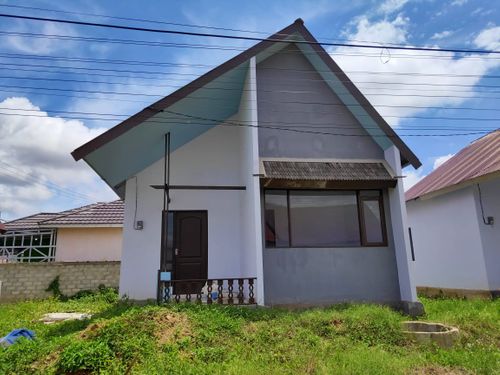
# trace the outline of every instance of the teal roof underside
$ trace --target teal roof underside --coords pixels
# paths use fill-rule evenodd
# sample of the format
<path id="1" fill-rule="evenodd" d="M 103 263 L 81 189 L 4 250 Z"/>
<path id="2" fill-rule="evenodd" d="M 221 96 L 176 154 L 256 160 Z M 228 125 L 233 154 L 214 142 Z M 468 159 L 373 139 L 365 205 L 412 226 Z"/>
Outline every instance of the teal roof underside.
<path id="1" fill-rule="evenodd" d="M 111 187 L 115 188 L 126 180 L 162 158 L 165 150 L 165 134 L 171 132 L 171 152 L 175 150 L 217 125 L 212 119 L 226 120 L 238 112 L 249 63 L 246 62 L 220 76 L 188 96 L 184 98 L 108 143 L 86 156 L 85 160 Z M 178 114 L 189 114 L 189 118 Z M 173 114 L 167 111 L 179 113 Z"/>

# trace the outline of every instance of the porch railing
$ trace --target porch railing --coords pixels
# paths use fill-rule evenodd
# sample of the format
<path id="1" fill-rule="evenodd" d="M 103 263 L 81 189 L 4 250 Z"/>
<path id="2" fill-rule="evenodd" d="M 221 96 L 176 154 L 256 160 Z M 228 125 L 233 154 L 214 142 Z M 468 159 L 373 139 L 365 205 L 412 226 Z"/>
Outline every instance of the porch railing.
<path id="1" fill-rule="evenodd" d="M 167 303 L 172 302 L 176 303 L 183 302 L 189 302 L 211 304 L 240 305 L 251 305 L 256 304 L 254 289 L 256 278 L 235 278 L 213 279 L 172 280 L 161 280 L 159 272 L 158 277 L 158 293 L 157 297 L 158 303 Z"/>

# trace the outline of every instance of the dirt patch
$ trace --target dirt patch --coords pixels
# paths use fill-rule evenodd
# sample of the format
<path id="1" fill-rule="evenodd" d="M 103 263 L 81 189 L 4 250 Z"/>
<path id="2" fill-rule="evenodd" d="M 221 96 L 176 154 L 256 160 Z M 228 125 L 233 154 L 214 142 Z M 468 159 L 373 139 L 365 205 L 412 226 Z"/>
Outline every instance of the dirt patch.
<path id="1" fill-rule="evenodd" d="M 153 317 L 156 326 L 155 333 L 156 338 L 159 345 L 170 343 L 181 338 L 191 336 L 192 334 L 191 326 L 187 316 L 179 313 L 167 312 L 160 312 Z"/>
<path id="2" fill-rule="evenodd" d="M 411 375 L 467 375 L 472 373 L 468 372 L 462 369 L 451 368 L 434 365 L 428 366 L 417 368 L 410 372 Z"/>
<path id="3" fill-rule="evenodd" d="M 80 332 L 79 337 L 82 339 L 88 339 L 96 336 L 96 333 L 107 324 L 105 321 L 100 321 L 102 322 L 93 323 L 87 326 L 84 330 Z"/>
<path id="4" fill-rule="evenodd" d="M 45 357 L 41 358 L 42 359 L 37 360 L 30 365 L 31 371 L 39 373 L 43 373 L 47 372 L 47 369 L 53 366 L 57 361 L 61 352 L 61 350 L 57 350 L 57 351 L 51 353 Z"/>
<path id="5" fill-rule="evenodd" d="M 333 319 L 331 322 L 331 323 L 334 327 L 338 328 L 343 325 L 343 321 L 340 319 Z"/>

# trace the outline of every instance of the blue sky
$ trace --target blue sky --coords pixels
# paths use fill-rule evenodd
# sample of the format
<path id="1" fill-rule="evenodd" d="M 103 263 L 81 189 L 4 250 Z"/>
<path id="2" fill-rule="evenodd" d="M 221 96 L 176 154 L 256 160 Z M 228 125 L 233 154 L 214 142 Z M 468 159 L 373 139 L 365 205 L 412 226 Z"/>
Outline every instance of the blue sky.
<path id="1" fill-rule="evenodd" d="M 142 33 L 37 22 L 1 19 L 0 24 L 0 87 L 0 218 L 9 219 L 41 211 L 58 211 L 96 201 L 116 199 L 114 193 L 82 162 L 75 163 L 69 154 L 75 148 L 117 123 L 122 117 L 114 115 L 130 115 L 250 46 L 252 42 Z M 236 31 L 198 29 L 176 25 L 145 23 L 23 8 L 0 7 L 0 13 L 7 13 L 197 31 L 203 31 L 265 37 L 301 17 L 311 32 L 321 41 L 360 41 L 451 48 L 500 49 L 500 13 L 491 1 L 458 0 L 440 1 L 417 0 L 357 1 L 212 1 L 177 2 L 155 1 L 71 1 L 0 1 L 0 5 L 11 5 L 146 19 L 181 24 L 204 25 L 259 32 L 250 34 Z M 500 76 L 500 56 L 444 53 L 370 51 L 329 46 L 332 56 L 399 134 L 431 134 L 480 132 L 499 127 L 498 121 L 478 120 L 499 118 L 499 92 L 500 79 L 490 76 Z M 425 165 L 417 171 L 406 169 L 405 185 L 409 186 L 428 173 L 438 164 L 479 136 L 475 135 L 440 137 L 402 137 Z M 205 48 L 153 47 L 150 42 L 202 44 Z M 105 43 L 97 38 L 132 39 L 142 41 L 134 44 Z M 124 92 L 146 94 L 150 96 L 116 94 Z M 100 63 L 80 58 L 103 59 Z M 74 38 L 95 38 L 84 41 Z M 41 39 L 40 34 L 52 35 Z M 139 45 L 146 40 L 150 45 Z"/>

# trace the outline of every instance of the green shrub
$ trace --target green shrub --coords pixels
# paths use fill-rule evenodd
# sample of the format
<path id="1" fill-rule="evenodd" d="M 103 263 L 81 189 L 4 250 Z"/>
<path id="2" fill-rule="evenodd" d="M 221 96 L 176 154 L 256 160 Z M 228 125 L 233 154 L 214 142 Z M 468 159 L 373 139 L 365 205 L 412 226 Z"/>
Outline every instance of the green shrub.
<path id="1" fill-rule="evenodd" d="M 343 324 L 340 325 L 339 332 L 346 335 L 356 341 L 360 341 L 371 346 L 376 345 L 402 345 L 405 341 L 401 329 L 400 323 L 402 319 L 400 315 L 386 307 L 382 307 L 370 305 L 353 305 L 346 315 L 344 314 Z"/>
<path id="2" fill-rule="evenodd" d="M 113 358 L 113 354 L 109 347 L 104 342 L 94 341 L 75 341 L 63 350 L 59 359 L 59 369 L 65 372 L 92 371 L 97 371 L 105 368 L 109 365 Z"/>

